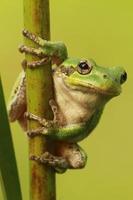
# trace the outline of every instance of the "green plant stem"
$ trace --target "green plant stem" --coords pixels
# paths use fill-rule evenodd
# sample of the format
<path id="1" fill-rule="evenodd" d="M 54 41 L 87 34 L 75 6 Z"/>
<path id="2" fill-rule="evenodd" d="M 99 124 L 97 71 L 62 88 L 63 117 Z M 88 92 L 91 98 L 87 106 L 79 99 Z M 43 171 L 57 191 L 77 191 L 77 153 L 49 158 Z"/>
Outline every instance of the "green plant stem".
<path id="1" fill-rule="evenodd" d="M 27 99 L 28 111 L 42 117 L 49 119 L 53 119 L 53 114 L 50 108 L 49 104 L 49 100 L 53 98 L 53 93 L 52 72 L 51 68 L 50 63 L 39 67 L 35 69 L 26 69 L 26 77 L 27 83 L 26 87 Z M 39 164 L 35 161 L 30 161 L 30 200 L 56 200 L 55 189 L 55 174 L 53 170 L 43 165 Z M 50 31 L 49 8 L 49 0 L 24 0 L 24 27 L 30 31 L 48 40 L 50 39 Z M 29 138 L 29 155 L 40 155 L 47 151 L 53 152 L 53 144 L 49 141 L 45 139 L 46 138 L 41 136 L 37 136 L 33 138 Z M 41 125 L 31 119 L 28 123 L 28 129 L 35 129 Z M 30 41 L 25 38 L 25 45 L 32 46 L 36 47 L 37 46 Z M 37 60 L 37 58 L 33 56 L 26 55 L 26 59 L 29 61 Z"/>

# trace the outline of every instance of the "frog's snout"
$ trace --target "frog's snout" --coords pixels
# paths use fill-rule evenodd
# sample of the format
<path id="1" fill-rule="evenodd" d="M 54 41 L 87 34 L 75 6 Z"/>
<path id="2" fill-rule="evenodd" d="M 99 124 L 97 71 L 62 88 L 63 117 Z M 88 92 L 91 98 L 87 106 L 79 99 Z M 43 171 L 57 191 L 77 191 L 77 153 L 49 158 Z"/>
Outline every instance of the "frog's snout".
<path id="1" fill-rule="evenodd" d="M 113 93 L 115 97 L 116 96 L 119 95 L 121 92 L 121 88 L 122 90 L 121 86 L 127 79 L 127 74 L 124 68 L 119 66 L 115 67 L 112 67 L 108 68 L 108 73 L 106 74 L 104 74 L 104 78 L 106 78 L 107 82 L 105 84 L 106 86 L 106 90 L 108 90 L 108 92 Z"/>
<path id="2" fill-rule="evenodd" d="M 114 67 L 110 68 L 110 72 L 109 72 L 113 79 L 113 76 L 116 83 L 117 82 L 119 84 L 123 84 L 127 79 L 127 74 L 124 68 L 119 66 L 118 67 Z"/>
<path id="3" fill-rule="evenodd" d="M 125 71 L 121 73 L 120 78 L 120 84 L 123 84 L 127 79 L 127 75 L 126 71 Z"/>

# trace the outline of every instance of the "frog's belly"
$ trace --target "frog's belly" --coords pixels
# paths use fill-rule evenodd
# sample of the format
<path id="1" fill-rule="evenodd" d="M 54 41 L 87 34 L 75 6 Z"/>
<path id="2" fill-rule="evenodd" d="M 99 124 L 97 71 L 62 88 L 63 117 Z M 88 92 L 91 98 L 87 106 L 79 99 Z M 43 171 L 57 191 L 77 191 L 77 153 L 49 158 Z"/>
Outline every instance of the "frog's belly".
<path id="1" fill-rule="evenodd" d="M 73 124 L 77 124 L 85 122 L 89 120 L 95 111 L 95 109 L 87 108 L 83 106 L 76 102 L 76 100 L 74 101 L 70 101 L 69 103 L 65 103 L 64 101 L 64 106 L 63 106 L 59 104 L 59 107 L 63 116 L 65 123 L 63 124 L 69 125 Z"/>
<path id="2" fill-rule="evenodd" d="M 77 90 L 67 87 L 61 77 L 54 76 L 55 95 L 56 101 L 58 105 L 59 109 L 59 120 L 61 125 L 64 125 L 77 124 L 85 122 L 89 120 L 95 111 L 98 103 L 99 95 L 95 93 L 89 92 L 89 90 L 86 92 L 81 91 L 83 90 Z"/>

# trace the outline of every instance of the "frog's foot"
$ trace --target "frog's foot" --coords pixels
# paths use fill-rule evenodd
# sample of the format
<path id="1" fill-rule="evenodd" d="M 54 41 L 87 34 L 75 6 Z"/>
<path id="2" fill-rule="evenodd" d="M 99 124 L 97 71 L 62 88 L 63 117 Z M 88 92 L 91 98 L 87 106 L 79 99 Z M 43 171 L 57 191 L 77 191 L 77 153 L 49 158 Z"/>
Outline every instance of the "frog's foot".
<path id="1" fill-rule="evenodd" d="M 26 111 L 25 116 L 28 120 L 34 120 L 38 122 L 39 122 L 39 124 L 46 128 L 50 128 L 53 127 L 53 123 L 54 124 L 52 120 L 48 120 L 44 118 L 42 118 L 38 116 L 28 112 L 27 113 Z"/>
<path id="2" fill-rule="evenodd" d="M 25 115 L 26 118 L 30 120 L 33 120 L 38 121 L 41 126 L 40 128 L 29 130 L 26 132 L 29 137 L 32 137 L 40 135 L 47 135 L 49 128 L 53 128 L 55 124 L 54 125 L 54 121 L 47 120 L 44 118 L 40 118 L 40 117 L 35 115 L 31 113 L 26 112 Z"/>
<path id="3" fill-rule="evenodd" d="M 46 58 L 44 58 L 40 60 L 36 61 L 28 62 L 25 60 L 22 61 L 22 68 L 25 70 L 27 67 L 33 69 L 37 67 L 44 65 L 42 64 L 46 64 L 50 61 L 49 60 L 46 56 Z"/>
<path id="4" fill-rule="evenodd" d="M 42 65 L 49 63 L 51 60 L 51 56 L 46 54 L 45 50 L 44 50 L 41 48 L 34 48 L 23 45 L 22 44 L 19 48 L 19 51 L 22 53 L 30 54 L 38 57 L 39 59 L 40 57 L 40 60 L 28 62 L 25 60 L 24 59 L 24 63 L 22 63 L 23 68 L 25 69 L 27 67 L 31 68 L 35 68 Z"/>
<path id="5" fill-rule="evenodd" d="M 49 58 L 47 57 L 40 60 L 36 61 L 27 62 L 27 66 L 28 68 L 32 68 L 32 69 L 43 65 L 49 63 Z"/>
<path id="6" fill-rule="evenodd" d="M 36 48 L 30 47 L 23 45 L 22 44 L 19 48 L 19 51 L 22 53 L 30 54 L 38 57 L 39 59 L 40 57 L 40 60 L 29 62 L 28 63 L 25 59 L 24 63 L 22 63 L 23 68 L 25 69 L 27 67 L 31 68 L 35 68 L 45 64 L 49 63 L 51 59 L 51 56 L 49 55 L 47 55 L 46 50 L 42 48 Z M 38 37 L 33 34 L 36 37 L 33 37 L 31 36 L 32 34 L 28 32 L 27 31 L 28 36 L 30 35 L 32 39 L 33 38 Z M 37 40 L 38 39 L 34 40 L 37 41 Z"/>
<path id="7" fill-rule="evenodd" d="M 47 56 L 43 49 L 41 48 L 36 48 L 30 47 L 23 45 L 22 44 L 19 48 L 19 51 L 22 53 L 30 54 L 35 55 L 40 58 L 43 58 Z"/>
<path id="8" fill-rule="evenodd" d="M 58 65 L 64 61 L 68 56 L 67 53 L 67 49 L 64 43 L 60 42 L 51 42 L 43 39 L 32 33 L 25 29 L 23 31 L 23 36 L 37 44 L 40 47 L 35 48 L 31 47 L 28 47 L 24 45 L 21 45 L 19 49 L 21 53 L 31 54 L 38 57 L 39 58 L 44 58 L 48 57 L 52 62 L 54 64 Z"/>
<path id="9" fill-rule="evenodd" d="M 27 136 L 29 136 L 31 138 L 37 136 L 43 135 L 47 135 L 48 131 L 48 129 L 44 127 L 41 127 L 39 128 L 26 131 Z"/>
<path id="10" fill-rule="evenodd" d="M 46 152 L 40 156 L 31 155 L 30 158 L 32 160 L 34 160 L 42 164 L 46 164 L 49 166 L 54 168 L 58 173 L 62 173 L 66 171 L 68 169 L 79 169 L 83 168 L 86 164 L 87 158 L 86 154 L 82 148 L 77 144 L 71 143 L 59 143 L 56 150 L 57 156 L 53 155 L 48 152 Z"/>
<path id="11" fill-rule="evenodd" d="M 30 119 L 33 120 L 38 121 L 40 124 L 41 125 L 45 127 L 45 128 L 49 128 L 54 127 L 55 124 L 57 127 L 58 123 L 58 109 L 56 103 L 52 98 L 49 102 L 49 106 L 50 105 L 53 112 L 54 116 L 53 120 L 48 120 L 44 118 L 42 118 L 38 116 L 28 112 L 25 113 L 25 117 L 30 120 Z"/>
<path id="12" fill-rule="evenodd" d="M 46 49 L 41 47 L 37 48 L 30 47 L 23 45 L 22 44 L 19 48 L 19 51 L 22 53 L 30 54 L 38 57 L 39 59 L 40 57 L 40 60 L 29 62 L 28 63 L 25 59 L 24 63 L 22 63 L 23 68 L 25 69 L 27 67 L 31 68 L 35 68 L 45 64 L 49 63 L 51 59 L 51 57 L 52 56 L 48 55 L 47 56 Z M 23 33 L 23 35 L 29 39 L 33 40 L 36 43 L 40 45 L 43 44 L 39 42 L 41 41 L 48 42 L 44 40 L 27 31 L 28 30 L 24 30 Z"/>
<path id="13" fill-rule="evenodd" d="M 31 137 L 39 135 L 47 135 L 48 131 L 49 128 L 53 128 L 58 127 L 59 123 L 58 116 L 58 109 L 56 103 L 52 98 L 49 102 L 50 105 L 53 112 L 54 116 L 53 120 L 48 120 L 44 118 L 42 118 L 38 116 L 28 112 L 25 112 L 25 117 L 30 120 L 34 120 L 38 122 L 40 122 L 38 123 L 42 126 L 41 127 L 34 130 L 29 130 L 27 131 L 27 135 Z"/>
<path id="14" fill-rule="evenodd" d="M 31 40 L 32 41 L 33 41 L 37 44 L 42 47 L 45 45 L 46 41 L 47 40 L 44 40 L 41 38 L 32 33 L 25 29 L 22 31 L 23 36 Z"/>
<path id="15" fill-rule="evenodd" d="M 31 155 L 30 158 L 30 160 L 33 160 L 39 162 L 41 164 L 45 164 L 55 169 L 58 173 L 62 173 L 66 171 L 66 170 L 69 166 L 69 165 L 68 161 L 64 158 L 63 157 L 55 156 L 48 152 L 46 152 L 40 156 Z"/>
<path id="16" fill-rule="evenodd" d="M 36 43 L 36 44 L 40 46 L 39 48 L 27 47 L 29 46 L 22 45 L 19 47 L 19 51 L 22 53 L 30 54 L 36 56 L 40 58 L 44 58 L 42 59 L 47 58 L 48 60 L 48 57 L 51 58 L 51 54 L 48 54 L 47 51 L 47 43 L 50 43 L 46 40 L 44 40 L 41 38 L 32 33 L 31 34 L 28 30 L 24 29 L 23 31 L 23 35 L 27 38 L 31 40 Z M 44 46 L 45 44 L 45 48 Z"/>

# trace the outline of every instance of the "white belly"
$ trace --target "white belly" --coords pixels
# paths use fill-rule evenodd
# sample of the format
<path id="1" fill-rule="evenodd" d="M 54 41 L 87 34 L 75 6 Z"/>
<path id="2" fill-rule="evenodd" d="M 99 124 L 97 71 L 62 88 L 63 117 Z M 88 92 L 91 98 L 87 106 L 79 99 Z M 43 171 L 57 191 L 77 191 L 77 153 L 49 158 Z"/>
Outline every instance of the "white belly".
<path id="1" fill-rule="evenodd" d="M 62 80 L 62 78 L 55 75 L 54 76 L 55 95 L 55 96 L 57 104 L 58 104 L 60 113 L 60 123 L 63 125 L 74 124 L 81 123 L 88 120 L 92 116 L 96 109 L 96 105 L 99 100 L 98 101 L 99 97 L 97 94 L 90 92 L 92 93 L 80 91 L 68 88 L 64 83 Z"/>

